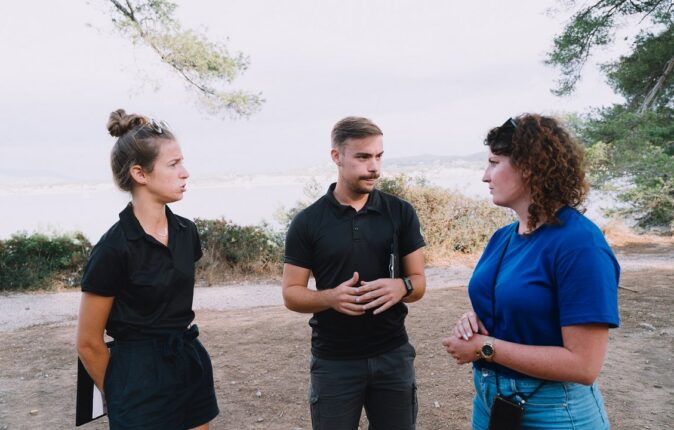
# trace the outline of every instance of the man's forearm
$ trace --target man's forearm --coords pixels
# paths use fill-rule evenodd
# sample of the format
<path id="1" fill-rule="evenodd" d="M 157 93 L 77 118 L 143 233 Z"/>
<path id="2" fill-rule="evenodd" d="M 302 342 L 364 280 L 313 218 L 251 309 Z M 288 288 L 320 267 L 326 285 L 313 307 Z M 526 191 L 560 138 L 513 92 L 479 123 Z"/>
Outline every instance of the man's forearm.
<path id="1" fill-rule="evenodd" d="M 291 286 L 283 287 L 283 297 L 285 306 L 290 310 L 302 313 L 317 313 L 331 308 L 329 298 L 330 290 L 323 290 L 319 291 L 311 290 L 305 286 L 298 285 L 296 286 Z"/>
<path id="2" fill-rule="evenodd" d="M 424 274 L 413 274 L 408 276 L 407 276 L 412 284 L 413 288 L 413 291 L 411 295 L 403 297 L 402 301 L 406 303 L 414 302 L 422 298 L 425 293 L 426 285 L 426 280 Z"/>

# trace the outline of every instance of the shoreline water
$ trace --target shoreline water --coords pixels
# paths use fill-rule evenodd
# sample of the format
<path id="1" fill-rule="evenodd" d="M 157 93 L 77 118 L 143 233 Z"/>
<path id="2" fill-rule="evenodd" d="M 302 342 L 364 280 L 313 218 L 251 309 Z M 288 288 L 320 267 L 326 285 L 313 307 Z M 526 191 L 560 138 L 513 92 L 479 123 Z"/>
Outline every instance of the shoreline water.
<path id="1" fill-rule="evenodd" d="M 118 219 L 117 215 L 129 201 L 129 195 L 116 189 L 112 181 L 102 182 L 91 182 L 74 183 L 28 184 L 0 184 L 0 207 L 6 208 L 0 228 L 0 241 L 17 232 L 63 233 L 80 230 L 90 241 L 95 242 Z M 288 173 L 251 175 L 231 175 L 207 178 L 190 178 L 184 199 L 170 205 L 175 212 L 188 218 L 225 219 L 241 225 L 255 225 L 265 222 L 275 227 L 280 227 L 274 214 L 282 208 L 288 209 L 301 200 L 307 200 L 304 189 L 307 184 L 316 183 L 325 190 L 335 177 L 335 171 L 326 169 L 323 173 L 311 172 L 305 175 Z M 474 166 L 439 166 L 433 169 L 388 169 L 384 175 L 393 176 L 403 173 L 413 177 L 423 177 L 432 184 L 461 191 L 474 197 L 488 197 L 487 189 L 480 183 L 481 169 Z"/>
<path id="2" fill-rule="evenodd" d="M 5 208 L 0 226 L 0 241 L 18 232 L 55 234 L 81 231 L 93 244 L 118 218 L 118 214 L 129 201 L 129 195 L 118 190 L 111 181 L 101 182 L 93 182 L 53 183 L 0 184 L 0 207 Z M 206 178 L 191 178 L 188 182 L 188 190 L 183 200 L 170 205 L 175 212 L 188 218 L 218 219 L 223 218 L 240 225 L 257 225 L 264 222 L 275 228 L 280 226 L 274 215 L 279 211 L 293 207 L 300 200 L 307 201 L 311 199 L 305 195 L 305 185 L 316 183 L 323 191 L 334 180 L 335 172 L 327 168 L 320 173 L 315 171 L 306 174 L 286 173 L 251 175 L 230 175 Z M 481 181 L 483 172 L 482 163 L 455 163 L 431 165 L 390 167 L 384 173 L 385 178 L 401 174 L 425 179 L 429 184 L 456 191 L 473 198 L 489 199 L 488 188 Z M 591 196 L 587 214 L 595 223 L 602 225 L 607 221 L 601 208 L 613 205 L 611 197 L 603 193 L 595 193 Z"/>

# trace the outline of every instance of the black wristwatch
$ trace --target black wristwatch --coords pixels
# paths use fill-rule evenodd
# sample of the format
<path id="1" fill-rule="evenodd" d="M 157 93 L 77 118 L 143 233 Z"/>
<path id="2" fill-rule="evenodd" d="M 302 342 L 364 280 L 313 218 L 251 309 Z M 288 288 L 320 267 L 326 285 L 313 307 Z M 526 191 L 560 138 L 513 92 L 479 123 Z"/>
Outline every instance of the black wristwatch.
<path id="1" fill-rule="evenodd" d="M 406 293 L 404 297 L 406 297 L 412 294 L 413 292 L 413 286 L 409 278 L 404 276 L 402 278 L 406 291 Z"/>

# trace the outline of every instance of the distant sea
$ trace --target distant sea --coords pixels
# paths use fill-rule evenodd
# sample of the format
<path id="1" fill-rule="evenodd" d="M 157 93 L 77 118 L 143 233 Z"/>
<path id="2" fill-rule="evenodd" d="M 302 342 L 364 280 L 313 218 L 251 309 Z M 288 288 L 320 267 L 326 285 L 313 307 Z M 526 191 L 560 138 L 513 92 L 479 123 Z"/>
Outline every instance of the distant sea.
<path id="1" fill-rule="evenodd" d="M 2 210 L 2 220 L 0 224 L 0 240 L 20 231 L 53 233 L 81 231 L 94 243 L 118 218 L 118 214 L 125 206 L 130 198 L 128 194 L 117 190 L 112 181 L 87 183 L 40 183 L 40 179 L 24 178 L 23 184 L 10 183 L 0 184 L 0 206 Z M 281 207 L 290 208 L 300 200 L 309 200 L 304 191 L 307 184 L 318 183 L 321 188 L 326 190 L 330 183 L 335 181 L 336 171 L 331 166 L 327 165 L 323 168 L 304 173 L 281 173 L 261 175 L 232 175 L 224 177 L 200 178 L 193 176 L 188 180 L 188 190 L 185 194 L 183 200 L 170 205 L 174 212 L 189 218 L 224 218 L 243 225 L 259 224 L 264 221 L 278 226 L 275 214 Z M 419 161 L 412 165 L 404 163 L 392 166 L 384 172 L 385 177 L 403 173 L 412 177 L 423 177 L 435 185 L 456 189 L 471 196 L 488 197 L 487 187 L 480 181 L 482 171 L 481 164 L 448 162 L 436 164 Z"/>
<path id="2" fill-rule="evenodd" d="M 47 184 L 27 178 L 22 184 L 0 182 L 0 205 L 2 216 L 0 224 L 0 239 L 5 239 L 16 232 L 34 232 L 57 233 L 82 231 L 93 244 L 118 218 L 118 214 L 130 199 L 129 195 L 116 189 L 111 180 L 106 182 Z M 190 178 L 183 200 L 170 205 L 174 212 L 189 218 L 223 218 L 242 225 L 254 225 L 263 222 L 279 226 L 274 214 L 282 208 L 293 207 L 299 200 L 310 201 L 305 192 L 306 184 L 317 183 L 321 189 L 326 190 L 329 184 L 335 181 L 336 171 L 330 166 L 305 173 L 281 173 L 261 175 L 236 175 L 212 178 Z M 389 166 L 384 172 L 384 177 L 403 173 L 411 177 L 423 177 L 431 184 L 458 191 L 468 196 L 489 199 L 488 187 L 481 181 L 484 163 L 472 161 L 409 161 Z M 595 210 L 595 221 L 601 223 L 603 217 Z"/>

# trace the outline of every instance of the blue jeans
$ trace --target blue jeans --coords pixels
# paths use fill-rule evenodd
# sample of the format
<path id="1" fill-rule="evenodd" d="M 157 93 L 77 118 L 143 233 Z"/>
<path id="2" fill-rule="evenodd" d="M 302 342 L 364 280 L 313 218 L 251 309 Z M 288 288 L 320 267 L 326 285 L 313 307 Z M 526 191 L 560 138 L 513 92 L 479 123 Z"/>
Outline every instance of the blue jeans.
<path id="1" fill-rule="evenodd" d="M 417 403 L 414 361 L 416 353 L 411 344 L 407 343 L 393 350 L 371 358 L 351 360 L 330 360 L 313 356 L 311 362 L 311 381 L 309 396 L 313 430 L 357 430 L 363 406 L 368 418 L 370 430 L 415 430 L 418 407 Z"/>
<path id="2" fill-rule="evenodd" d="M 610 428 L 601 393 L 596 383 L 591 386 L 568 382 L 546 382 L 524 405 L 524 413 L 521 429 L 598 430 L 606 430 Z M 496 392 L 496 383 L 494 371 L 485 369 L 474 369 L 473 373 L 476 392 L 473 402 L 472 429 L 477 430 L 488 430 L 490 411 Z M 507 396 L 516 392 L 528 395 L 542 382 L 538 379 L 530 378 L 510 378 L 499 375 L 499 387 L 502 395 Z"/>

